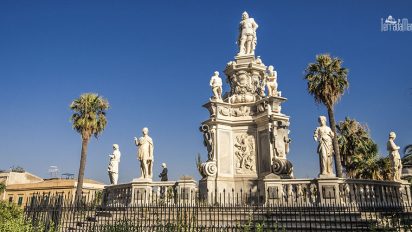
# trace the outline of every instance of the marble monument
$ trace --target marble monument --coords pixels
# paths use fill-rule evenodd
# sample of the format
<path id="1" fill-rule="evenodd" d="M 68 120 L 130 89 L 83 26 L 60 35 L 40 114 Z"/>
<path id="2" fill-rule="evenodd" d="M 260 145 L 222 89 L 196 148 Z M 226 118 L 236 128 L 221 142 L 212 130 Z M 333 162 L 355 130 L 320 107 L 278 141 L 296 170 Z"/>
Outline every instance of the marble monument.
<path id="1" fill-rule="evenodd" d="M 389 157 L 391 161 L 392 170 L 393 180 L 395 181 L 399 181 L 401 180 L 402 172 L 402 164 L 399 152 L 400 147 L 395 144 L 394 140 L 396 139 L 396 135 L 395 132 L 390 132 L 389 137 L 389 139 L 387 143 L 387 149 L 389 153 Z"/>
<path id="2" fill-rule="evenodd" d="M 110 183 L 112 185 L 116 185 L 118 181 L 119 165 L 121 154 L 120 150 L 119 149 L 119 145 L 117 144 L 113 144 L 113 150 L 112 154 L 109 155 L 109 159 L 108 172 Z"/>
<path id="3" fill-rule="evenodd" d="M 211 79 L 212 90 L 214 97 L 203 106 L 209 110 L 209 118 L 201 124 L 200 130 L 203 134 L 203 138 L 207 153 L 207 159 L 201 166 L 202 180 L 198 183 L 201 193 L 233 189 L 234 191 L 256 189 L 260 181 L 267 175 L 271 174 L 280 179 L 293 178 L 293 171 L 292 164 L 286 159 L 289 152 L 289 145 L 291 141 L 289 137 L 289 117 L 282 112 L 281 105 L 287 99 L 277 94 L 277 74 L 273 67 L 268 68 L 259 57 L 255 57 L 257 23 L 244 11 L 240 25 L 240 30 L 238 42 L 239 52 L 232 61 L 228 62 L 224 71 L 229 88 L 227 92 L 221 96 L 221 92 L 214 90 Z M 218 78 L 218 72 L 215 72 L 214 78 Z"/>

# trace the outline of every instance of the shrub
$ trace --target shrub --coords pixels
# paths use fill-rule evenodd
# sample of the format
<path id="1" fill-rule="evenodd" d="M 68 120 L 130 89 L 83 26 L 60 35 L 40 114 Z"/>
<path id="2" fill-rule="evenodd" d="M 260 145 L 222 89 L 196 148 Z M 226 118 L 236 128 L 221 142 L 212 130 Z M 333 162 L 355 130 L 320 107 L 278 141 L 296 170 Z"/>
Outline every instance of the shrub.
<path id="1" fill-rule="evenodd" d="M 45 230 L 43 225 L 34 225 L 29 221 L 24 220 L 24 214 L 21 208 L 14 204 L 3 201 L 0 201 L 0 232 L 36 232 Z M 51 229 L 47 231 L 53 231 L 53 227 Z"/>

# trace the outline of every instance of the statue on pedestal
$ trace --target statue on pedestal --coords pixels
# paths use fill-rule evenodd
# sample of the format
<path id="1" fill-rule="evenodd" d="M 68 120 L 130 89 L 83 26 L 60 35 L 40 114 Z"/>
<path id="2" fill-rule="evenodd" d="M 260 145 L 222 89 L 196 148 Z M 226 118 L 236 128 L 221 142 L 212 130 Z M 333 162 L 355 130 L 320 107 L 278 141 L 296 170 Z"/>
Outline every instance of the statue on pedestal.
<path id="1" fill-rule="evenodd" d="M 212 89 L 214 95 L 212 99 L 218 101 L 222 101 L 222 96 L 221 98 L 222 92 L 222 80 L 219 76 L 219 72 L 217 71 L 215 71 L 213 76 L 211 77 L 210 81 L 210 85 Z"/>
<path id="2" fill-rule="evenodd" d="M 238 55 L 254 55 L 254 53 L 256 46 L 257 42 L 256 31 L 258 27 L 258 25 L 253 18 L 249 18 L 249 16 L 247 12 L 243 12 L 242 17 L 242 21 L 240 22 L 239 29 L 239 35 L 238 39 L 239 51 Z"/>
<path id="3" fill-rule="evenodd" d="M 118 144 L 113 144 L 113 153 L 109 155 L 109 159 L 110 159 L 108 167 L 108 171 L 110 182 L 112 185 L 116 185 L 118 181 L 118 170 L 121 154 L 120 150 L 119 152 L 119 148 Z"/>
<path id="4" fill-rule="evenodd" d="M 314 133 L 314 140 L 318 142 L 319 143 L 317 151 L 319 155 L 320 161 L 320 177 L 323 176 L 335 176 L 333 172 L 333 159 L 332 155 L 333 153 L 333 149 L 332 140 L 334 136 L 334 134 L 331 129 L 331 128 L 326 125 L 326 117 L 324 116 L 320 116 L 319 118 L 319 122 L 320 126 L 316 128 L 315 132 Z"/>
<path id="5" fill-rule="evenodd" d="M 149 130 L 146 126 L 142 131 L 143 136 L 138 139 L 135 136 L 134 140 L 137 147 L 138 145 L 138 158 L 140 162 L 141 174 L 141 178 L 148 179 L 152 179 L 153 151 L 154 147 L 152 138 L 148 135 Z"/>
<path id="6" fill-rule="evenodd" d="M 402 164 L 399 152 L 400 147 L 395 144 L 394 141 L 396 139 L 396 135 L 395 132 L 390 132 L 389 137 L 389 139 L 387 143 L 387 148 L 391 162 L 393 174 L 393 179 L 394 181 L 398 181 L 401 180 L 402 170 Z"/>
<path id="7" fill-rule="evenodd" d="M 277 73 L 272 65 L 271 64 L 268 68 L 268 72 L 266 74 L 265 79 L 266 85 L 268 92 L 268 96 L 278 96 L 277 87 L 278 87 L 277 80 Z"/>

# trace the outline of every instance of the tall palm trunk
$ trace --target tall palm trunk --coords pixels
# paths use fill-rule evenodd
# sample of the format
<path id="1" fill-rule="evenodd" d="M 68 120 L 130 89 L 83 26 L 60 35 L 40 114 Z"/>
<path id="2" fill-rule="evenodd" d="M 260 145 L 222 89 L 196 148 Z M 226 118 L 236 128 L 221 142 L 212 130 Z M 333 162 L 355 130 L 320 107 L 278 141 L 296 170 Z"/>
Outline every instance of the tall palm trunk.
<path id="1" fill-rule="evenodd" d="M 85 168 L 86 162 L 88 145 L 89 139 L 85 138 L 87 139 L 82 139 L 82 146 L 81 153 L 80 166 L 78 176 L 77 187 L 76 192 L 75 201 L 78 202 L 81 200 L 82 196 L 82 192 L 84 177 Z"/>
<path id="2" fill-rule="evenodd" d="M 333 142 L 333 146 L 335 157 L 335 164 L 336 172 L 337 176 L 341 178 L 343 177 L 342 172 L 342 165 L 340 155 L 339 146 L 337 136 L 335 118 L 333 109 L 333 105 L 332 107 L 327 107 L 329 119 L 330 126 L 332 131 L 333 131 L 334 135 L 332 142 Z"/>

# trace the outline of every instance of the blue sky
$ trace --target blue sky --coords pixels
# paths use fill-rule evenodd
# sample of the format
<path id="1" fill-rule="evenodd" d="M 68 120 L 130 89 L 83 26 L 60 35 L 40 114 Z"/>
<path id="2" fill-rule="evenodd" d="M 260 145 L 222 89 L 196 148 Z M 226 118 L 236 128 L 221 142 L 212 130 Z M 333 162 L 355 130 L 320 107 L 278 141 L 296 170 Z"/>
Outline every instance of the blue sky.
<path id="1" fill-rule="evenodd" d="M 344 66 L 349 69 L 350 88 L 336 107 L 336 117 L 338 121 L 348 116 L 367 124 L 373 138 L 379 144 L 381 155 L 386 155 L 385 146 L 388 134 L 392 129 L 398 133 L 397 144 L 403 147 L 412 143 L 412 60 L 412 32 L 380 32 L 380 20 L 391 15 L 395 18 L 407 18 L 412 22 L 412 1 L 160 1 L 0 1 L 0 126 L 0 169 L 18 165 L 39 176 L 48 177 L 48 167 L 55 164 L 63 172 L 78 173 L 81 138 L 71 127 L 69 103 L 83 92 L 97 92 L 109 100 L 111 107 L 108 113 L 108 126 L 100 138 L 90 142 L 85 176 L 108 183 L 107 165 L 112 143 L 119 143 L 122 154 L 120 166 L 120 182 L 126 182 L 140 175 L 133 138 L 140 136 L 142 127 L 147 126 L 155 143 L 155 173 L 161 172 L 160 163 L 167 162 L 172 180 L 184 174 L 199 178 L 195 166 L 195 157 L 199 152 L 205 160 L 206 153 L 198 127 L 208 116 L 207 110 L 201 107 L 211 95 L 208 83 L 214 70 L 222 71 L 228 61 L 232 60 L 236 53 L 237 28 L 242 12 L 246 10 L 259 23 L 257 53 L 266 65 L 274 65 L 278 72 L 279 89 L 288 100 L 283 106 L 282 111 L 291 116 L 291 137 L 293 141 L 289 158 L 294 163 L 295 177 L 315 177 L 318 171 L 318 159 L 312 137 L 318 115 L 326 114 L 324 107 L 316 105 L 312 97 L 307 94 L 303 73 L 306 66 L 315 59 L 316 54 L 327 52 L 344 60 Z"/>

